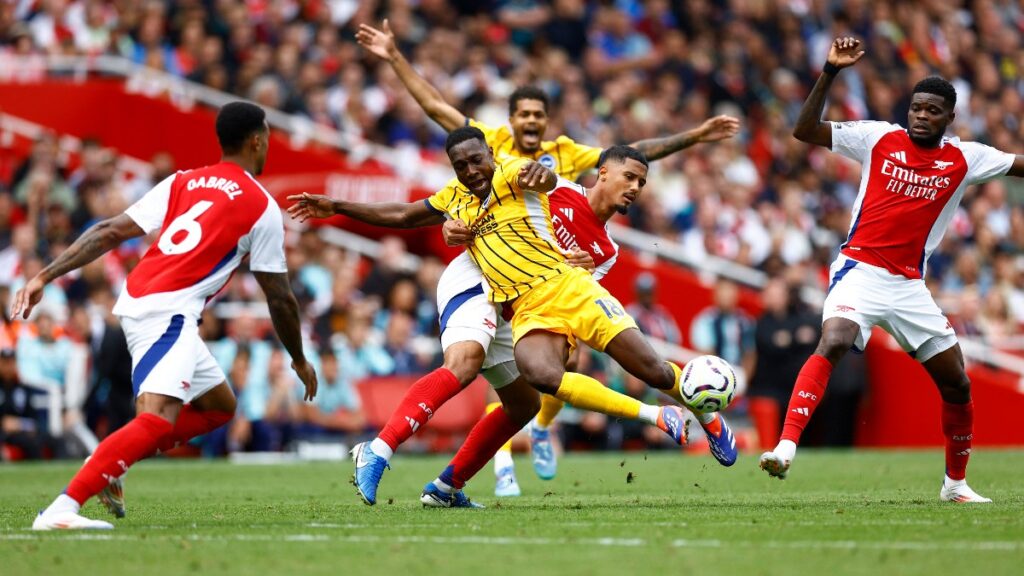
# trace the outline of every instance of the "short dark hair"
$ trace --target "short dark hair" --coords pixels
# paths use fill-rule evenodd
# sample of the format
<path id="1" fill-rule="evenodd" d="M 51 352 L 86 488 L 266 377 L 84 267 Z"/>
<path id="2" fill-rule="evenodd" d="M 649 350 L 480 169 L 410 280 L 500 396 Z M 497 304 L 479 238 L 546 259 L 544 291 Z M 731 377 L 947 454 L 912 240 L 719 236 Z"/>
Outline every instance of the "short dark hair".
<path id="1" fill-rule="evenodd" d="M 922 93 L 933 94 L 942 97 L 950 109 L 955 107 L 957 99 L 956 91 L 952 84 L 943 78 L 936 76 L 930 76 L 923 79 L 916 84 L 913 89 L 912 94 Z"/>
<path id="2" fill-rule="evenodd" d="M 216 120 L 216 131 L 221 150 L 226 153 L 235 153 L 240 151 L 246 139 L 256 132 L 263 130 L 266 114 L 262 108 L 254 104 L 247 102 L 238 101 L 227 104 L 219 110 Z"/>
<path id="3" fill-rule="evenodd" d="M 596 166 L 599 170 L 606 162 L 613 160 L 623 163 L 627 159 L 634 159 L 649 168 L 649 164 L 647 158 L 642 152 L 632 146 L 619 144 L 612 146 L 602 151 L 600 155 Z"/>
<path id="4" fill-rule="evenodd" d="M 509 98 L 509 116 L 513 116 L 516 112 L 519 100 L 537 100 L 543 103 L 545 114 L 549 106 L 549 100 L 547 94 L 542 90 L 534 86 L 522 86 L 515 89 Z"/>
<path id="5" fill-rule="evenodd" d="M 450 153 L 452 148 L 466 141 L 475 139 L 481 141 L 486 147 L 486 138 L 483 132 L 478 128 L 471 126 L 462 126 L 449 133 L 445 145 L 446 153 Z"/>

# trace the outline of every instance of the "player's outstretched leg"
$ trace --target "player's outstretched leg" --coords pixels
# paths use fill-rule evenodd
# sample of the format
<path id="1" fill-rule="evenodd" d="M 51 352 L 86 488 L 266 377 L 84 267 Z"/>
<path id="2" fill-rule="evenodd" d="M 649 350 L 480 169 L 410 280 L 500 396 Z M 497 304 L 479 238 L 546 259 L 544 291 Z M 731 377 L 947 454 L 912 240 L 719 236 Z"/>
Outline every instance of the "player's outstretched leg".
<path id="1" fill-rule="evenodd" d="M 517 497 L 521 495 L 521 489 L 516 478 L 511 449 L 511 439 L 502 445 L 495 453 L 493 458 L 495 475 L 496 479 L 494 493 L 496 497 Z M 485 412 L 485 416 L 501 406 L 501 402 L 494 402 L 487 405 Z"/>
<path id="2" fill-rule="evenodd" d="M 681 409 L 673 406 L 663 407 L 644 404 L 633 398 L 605 387 L 602 383 L 586 375 L 565 371 L 564 366 L 568 343 L 564 335 L 540 329 L 527 333 L 515 345 L 515 360 L 527 382 L 541 392 L 549 394 L 580 409 L 598 412 L 615 417 L 639 420 L 658 427 L 682 446 L 686 443 L 686 426 Z M 671 387 L 672 375 L 669 371 L 665 388 Z"/>

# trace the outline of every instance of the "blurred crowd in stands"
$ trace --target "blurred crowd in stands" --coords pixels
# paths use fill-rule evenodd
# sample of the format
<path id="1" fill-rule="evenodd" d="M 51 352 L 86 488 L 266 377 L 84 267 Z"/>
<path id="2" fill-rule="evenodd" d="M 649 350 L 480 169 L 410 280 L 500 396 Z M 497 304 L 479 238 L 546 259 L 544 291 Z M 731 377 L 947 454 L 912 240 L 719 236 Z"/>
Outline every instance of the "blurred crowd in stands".
<path id="1" fill-rule="evenodd" d="M 838 76 L 826 115 L 831 120 L 877 119 L 904 124 L 912 84 L 932 72 L 946 76 L 958 89 L 956 136 L 1024 154 L 1024 44 L 1024 9 L 1014 0 L 892 2 L 865 0 L 689 0 L 206 0 L 16 0 L 0 2 L 0 54 L 115 55 L 327 125 L 355 138 L 400 147 L 443 161 L 444 132 L 423 113 L 386 63 L 360 49 L 353 36 L 361 22 L 378 27 L 386 17 L 403 53 L 448 101 L 470 116 L 497 125 L 507 118 L 507 95 L 518 85 L 540 85 L 552 98 L 547 138 L 565 134 L 584 143 L 604 146 L 683 131 L 720 112 L 742 119 L 741 135 L 730 141 L 691 149 L 653 164 L 646 191 L 628 219 L 638 229 L 678 242 L 689 259 L 715 255 L 766 271 L 781 282 L 765 294 L 766 318 L 791 319 L 794 338 L 805 324 L 816 331 L 815 314 L 792 296 L 796 284 L 823 286 L 828 265 L 845 236 L 860 174 L 857 166 L 823 149 L 813 149 L 791 138 L 791 128 L 835 36 L 852 35 L 865 41 L 865 59 Z M 260 293 L 250 275 L 238 274 L 221 300 L 229 318 L 208 317 L 203 326 L 215 355 L 241 391 L 241 414 L 217 447 L 278 447 L 292 435 L 363 427 L 351 382 L 365 375 L 418 373 L 437 365 L 435 287 L 443 263 L 427 257 L 416 270 L 407 269 L 401 240 L 388 239 L 381 259 L 370 264 L 307 233 L 290 238 L 289 266 L 320 352 L 317 362 L 327 383 L 314 407 L 301 407 L 289 383 L 287 358 L 267 338 L 268 324 L 251 313 Z M 117 152 L 87 141 L 70 171 L 54 137 L 42 137 L 28 157 L 0 173 L 0 281 L 9 295 L 88 225 L 122 210 L 177 166 L 168 154 L 155 157 L 153 178 L 124 182 L 115 171 Z M 961 334 L 1011 347 L 1024 319 L 1024 186 L 1005 179 L 969 190 L 942 245 L 929 262 L 928 282 Z M 21 378 L 54 379 L 73 344 L 89 347 L 95 373 L 82 418 L 90 425 L 115 425 L 130 407 L 130 368 L 125 357 L 104 358 L 105 345 L 119 329 L 108 311 L 115 291 L 144 246 L 134 242 L 50 289 L 34 323 L 4 325 L 0 361 L 5 388 L 11 362 L 34 372 Z M 641 276 L 634 311 L 642 326 L 670 342 L 684 341 L 753 370 L 760 350 L 771 343 L 758 322 L 737 311 L 727 282 L 716 288 L 716 305 L 688 327 L 678 327 L 643 303 L 654 282 Z M 17 433 L 4 401 L 4 434 Z"/>

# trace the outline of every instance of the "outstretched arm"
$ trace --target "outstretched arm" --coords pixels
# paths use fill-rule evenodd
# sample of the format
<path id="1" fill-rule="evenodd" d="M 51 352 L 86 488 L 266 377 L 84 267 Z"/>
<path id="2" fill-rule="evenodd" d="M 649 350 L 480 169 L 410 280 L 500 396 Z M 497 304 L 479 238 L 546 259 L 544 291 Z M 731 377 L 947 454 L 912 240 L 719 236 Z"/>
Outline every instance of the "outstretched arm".
<path id="1" fill-rule="evenodd" d="M 465 125 L 467 121 L 466 117 L 443 98 L 440 92 L 414 70 L 398 49 L 386 18 L 381 31 L 366 24 L 361 24 L 356 36 L 357 41 L 367 50 L 388 62 L 407 89 L 424 111 L 448 132 Z"/>
<path id="2" fill-rule="evenodd" d="M 829 89 L 838 71 L 855 63 L 864 55 L 864 51 L 859 49 L 861 44 L 859 40 L 849 37 L 835 39 L 830 49 L 825 70 L 819 77 L 807 98 L 800 112 L 793 134 L 796 139 L 809 143 L 831 148 L 832 144 L 831 124 L 820 120 L 824 110 L 825 99 Z"/>
<path id="3" fill-rule="evenodd" d="M 45 286 L 54 280 L 71 271 L 86 265 L 128 239 L 144 235 L 144 231 L 129 215 L 123 214 L 101 221 L 90 228 L 52 262 L 31 279 L 16 294 L 12 305 L 11 314 L 12 318 L 18 317 L 27 318 L 33 308 L 41 299 Z"/>
<path id="4" fill-rule="evenodd" d="M 337 215 L 343 215 L 373 225 L 392 228 L 414 228 L 442 224 L 445 220 L 444 215 L 431 209 L 425 202 L 397 203 L 358 203 L 331 199 L 327 196 L 304 194 L 289 196 L 287 200 L 297 202 L 287 209 L 290 216 L 304 222 L 312 218 L 325 218 Z"/>
<path id="5" fill-rule="evenodd" d="M 636 142 L 630 145 L 642 152 L 649 161 L 657 160 L 694 145 L 698 143 L 718 141 L 735 136 L 738 132 L 740 124 L 739 119 L 725 115 L 719 115 L 705 121 L 700 127 L 668 137 L 643 140 Z"/>
<path id="6" fill-rule="evenodd" d="M 254 271 L 253 274 L 265 294 L 269 311 L 274 328 L 280 340 L 292 359 L 292 366 L 302 381 L 305 388 L 304 400 L 313 400 L 317 390 L 317 378 L 314 370 L 308 363 L 304 355 L 301 335 L 298 303 L 291 289 L 287 273 L 275 273 Z"/>

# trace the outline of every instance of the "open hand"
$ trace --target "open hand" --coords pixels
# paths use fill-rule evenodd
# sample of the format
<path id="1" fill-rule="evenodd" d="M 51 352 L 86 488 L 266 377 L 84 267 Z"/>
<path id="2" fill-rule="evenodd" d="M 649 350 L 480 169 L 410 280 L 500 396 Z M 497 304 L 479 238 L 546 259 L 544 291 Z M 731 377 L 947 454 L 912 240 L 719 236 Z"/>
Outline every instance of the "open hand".
<path id="1" fill-rule="evenodd" d="M 322 195 L 312 195 L 308 193 L 297 195 L 287 196 L 287 200 L 297 202 L 287 209 L 288 214 L 293 218 L 298 220 L 304 222 L 312 218 L 326 218 L 336 215 L 333 206 L 333 202 L 329 197 Z"/>
<path id="2" fill-rule="evenodd" d="M 720 115 L 707 119 L 700 127 L 701 136 L 699 141 L 704 142 L 713 142 L 722 140 L 733 137 L 738 133 L 740 126 L 740 119 L 726 115 Z"/>
<path id="3" fill-rule="evenodd" d="M 841 69 L 853 65 L 866 53 L 860 49 L 861 45 L 861 41 L 851 37 L 842 37 L 834 40 L 832 44 L 827 58 L 827 62 Z"/>
<path id="4" fill-rule="evenodd" d="M 391 30 L 387 19 L 384 19 L 381 31 L 366 24 L 360 24 L 359 29 L 356 34 L 356 39 L 360 45 L 371 53 L 387 61 L 391 61 L 397 53 L 397 48 L 394 35 Z"/>

